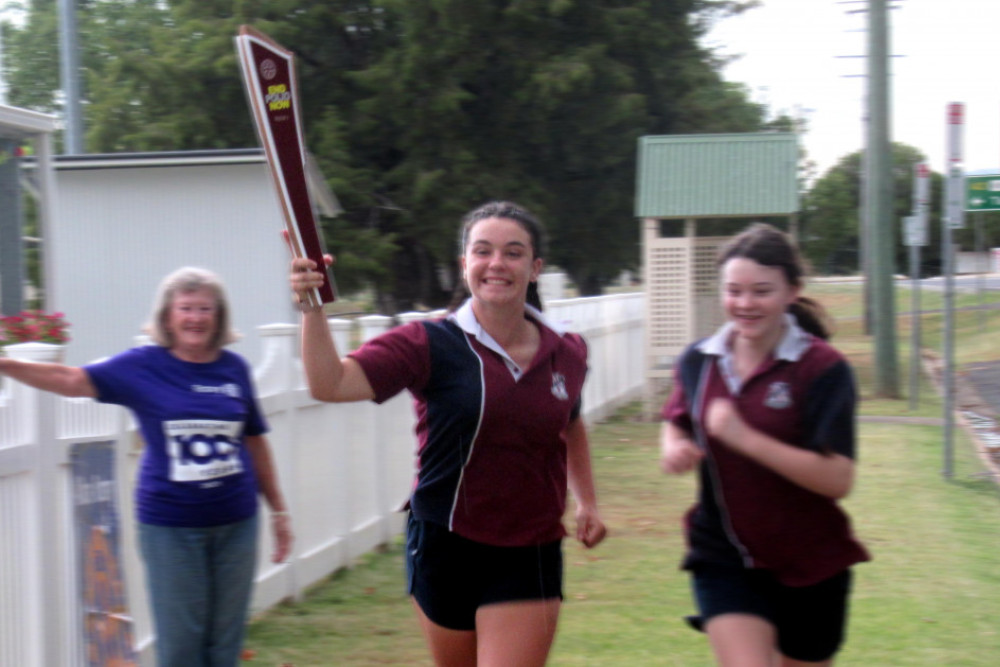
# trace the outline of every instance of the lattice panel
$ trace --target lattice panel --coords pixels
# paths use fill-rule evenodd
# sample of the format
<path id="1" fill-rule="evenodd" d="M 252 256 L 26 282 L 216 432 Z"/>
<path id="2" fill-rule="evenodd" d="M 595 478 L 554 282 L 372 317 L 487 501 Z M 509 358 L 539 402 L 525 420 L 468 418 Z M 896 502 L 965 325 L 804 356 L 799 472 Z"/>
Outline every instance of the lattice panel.
<path id="1" fill-rule="evenodd" d="M 688 343 L 688 316 L 690 305 L 688 285 L 688 271 L 689 263 L 687 243 L 675 245 L 660 244 L 647 250 L 647 288 L 649 308 L 647 325 L 649 346 L 653 348 L 669 348 L 679 350 Z"/>
<path id="2" fill-rule="evenodd" d="M 725 319 L 720 303 L 719 283 L 720 278 L 717 266 L 718 251 L 729 239 L 725 237 L 703 237 L 695 239 L 692 279 L 693 283 L 693 319 L 692 326 L 693 338 L 699 338 L 708 336 L 724 323 Z"/>

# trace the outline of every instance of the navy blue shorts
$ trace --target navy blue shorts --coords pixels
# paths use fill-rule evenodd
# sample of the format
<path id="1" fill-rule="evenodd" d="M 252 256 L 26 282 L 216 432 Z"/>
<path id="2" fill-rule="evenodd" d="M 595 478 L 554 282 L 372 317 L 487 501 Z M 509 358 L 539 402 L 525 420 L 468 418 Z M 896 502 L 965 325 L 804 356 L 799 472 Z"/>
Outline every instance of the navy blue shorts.
<path id="1" fill-rule="evenodd" d="M 449 531 L 446 527 L 432 522 L 416 520 L 411 513 L 407 527 L 406 558 L 408 590 L 428 618 L 438 625 L 455 630 L 474 630 L 476 611 L 481 605 L 522 600 L 561 599 L 563 570 L 561 540 L 536 546 L 516 547 L 497 547 L 469 540 Z"/>
<path id="2" fill-rule="evenodd" d="M 700 616 L 687 619 L 699 631 L 712 617 L 728 613 L 740 613 L 758 616 L 767 620 L 776 628 L 779 651 L 784 655 L 795 660 L 814 662 L 828 660 L 837 652 L 844 641 L 852 574 L 849 569 L 814 585 L 803 587 L 792 587 L 781 584 L 770 572 L 721 566 L 700 565 L 692 571 L 692 585 Z"/>

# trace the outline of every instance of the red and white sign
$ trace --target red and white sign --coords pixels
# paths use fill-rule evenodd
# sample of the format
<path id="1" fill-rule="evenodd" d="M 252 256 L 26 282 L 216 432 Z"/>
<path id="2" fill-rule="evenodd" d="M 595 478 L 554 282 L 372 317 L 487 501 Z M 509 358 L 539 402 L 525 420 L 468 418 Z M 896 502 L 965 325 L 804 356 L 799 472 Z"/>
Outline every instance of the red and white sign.
<path id="1" fill-rule="evenodd" d="M 930 199 L 930 167 L 925 163 L 917 163 L 914 172 L 913 209 L 912 222 L 908 223 L 913 227 L 910 238 L 915 241 L 907 245 L 927 245 L 927 230 L 929 221 Z"/>
<path id="2" fill-rule="evenodd" d="M 947 110 L 948 136 L 948 158 L 950 163 L 962 162 L 962 134 L 964 122 L 965 111 L 963 103 L 949 103 Z"/>
<path id="3" fill-rule="evenodd" d="M 961 229 L 964 225 L 964 208 L 963 204 L 964 184 L 964 174 L 961 166 L 962 158 L 962 137 L 964 126 L 964 103 L 950 103 L 947 108 L 948 154 L 948 165 L 944 213 L 947 222 L 947 226 L 951 229 Z"/>

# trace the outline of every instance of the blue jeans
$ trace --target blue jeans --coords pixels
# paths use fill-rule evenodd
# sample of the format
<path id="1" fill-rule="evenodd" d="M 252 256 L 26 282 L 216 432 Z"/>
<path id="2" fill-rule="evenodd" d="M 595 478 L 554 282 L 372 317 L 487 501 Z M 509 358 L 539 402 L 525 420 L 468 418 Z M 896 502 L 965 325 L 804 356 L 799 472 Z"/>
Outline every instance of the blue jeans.
<path id="1" fill-rule="evenodd" d="M 234 667 L 238 665 L 243 641 L 256 564 L 258 518 L 255 516 L 239 522 L 211 527 L 171 527 L 139 523 L 139 535 L 156 635 L 157 667 Z"/>

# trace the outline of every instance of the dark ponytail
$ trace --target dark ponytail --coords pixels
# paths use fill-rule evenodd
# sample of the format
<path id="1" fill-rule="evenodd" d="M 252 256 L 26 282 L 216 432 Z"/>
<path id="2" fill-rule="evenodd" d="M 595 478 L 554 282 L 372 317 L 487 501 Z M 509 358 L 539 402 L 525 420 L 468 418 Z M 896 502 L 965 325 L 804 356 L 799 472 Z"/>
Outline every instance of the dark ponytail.
<path id="1" fill-rule="evenodd" d="M 752 260 L 763 266 L 781 269 L 790 285 L 801 289 L 804 283 L 805 265 L 797 246 L 790 236 L 770 225 L 762 223 L 755 223 L 727 243 L 720 251 L 717 264 L 720 268 L 731 258 L 744 258 Z M 803 330 L 826 341 L 833 335 L 833 323 L 823 306 L 809 297 L 800 296 L 788 309 Z"/>
<path id="2" fill-rule="evenodd" d="M 828 314 L 821 304 L 810 298 L 801 296 L 789 306 L 788 312 L 792 314 L 801 328 L 811 334 L 824 340 L 829 340 L 834 330 L 832 321 Z"/>

